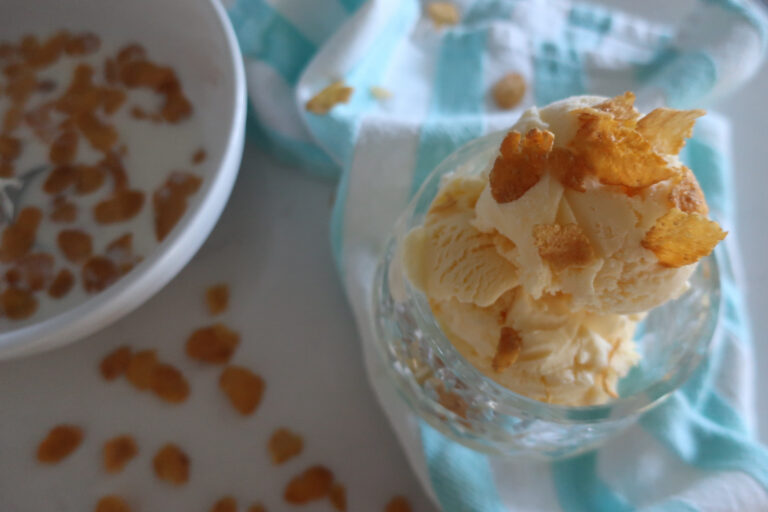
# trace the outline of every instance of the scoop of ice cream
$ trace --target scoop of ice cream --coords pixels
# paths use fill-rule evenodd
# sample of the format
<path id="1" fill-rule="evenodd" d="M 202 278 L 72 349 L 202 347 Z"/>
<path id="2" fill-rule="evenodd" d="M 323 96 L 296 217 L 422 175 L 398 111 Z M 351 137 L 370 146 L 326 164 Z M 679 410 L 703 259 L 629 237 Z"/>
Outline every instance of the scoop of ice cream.
<path id="1" fill-rule="evenodd" d="M 617 395 L 616 384 L 639 359 L 633 337 L 638 317 L 626 315 L 602 315 L 585 312 L 571 314 L 569 300 L 564 296 L 545 295 L 536 300 L 517 287 L 501 296 L 496 303 L 486 308 L 454 299 L 430 302 L 433 313 L 446 336 L 463 356 L 479 370 L 502 385 L 520 394 L 545 402 L 577 406 L 602 403 Z M 513 362 L 507 368 L 500 368 L 504 363 L 499 344 L 503 329 L 520 340 Z"/>
<path id="2" fill-rule="evenodd" d="M 477 203 L 473 225 L 485 233 L 501 233 L 515 248 L 503 253 L 518 269 L 521 284 L 534 298 L 547 294 L 564 293 L 572 296 L 574 308 L 606 313 L 630 313 L 646 311 L 680 295 L 686 288 L 696 264 L 673 267 L 660 264 L 656 254 L 643 245 L 643 239 L 659 218 L 671 210 L 682 187 L 687 187 L 692 207 L 706 214 L 706 207 L 698 185 L 675 155 L 658 153 L 646 142 L 647 147 L 630 148 L 638 153 L 647 152 L 653 162 L 668 166 L 669 176 L 648 186 L 633 188 L 618 184 L 606 184 L 594 176 L 582 176 L 582 182 L 572 187 L 552 162 L 548 163 L 537 182 L 514 200 L 505 202 L 494 198 L 492 183 L 488 182 Z M 541 109 L 529 109 L 511 129 L 526 134 L 532 129 L 545 130 L 553 134 L 553 151 L 572 149 L 578 133 L 584 129 L 584 110 L 606 103 L 606 98 L 583 96 L 557 102 Z M 581 257 L 569 257 L 568 252 L 581 251 Z M 628 153 L 626 160 L 644 158 L 643 154 L 637 157 Z M 608 164 L 619 166 L 627 163 L 617 160 Z M 573 167 L 580 162 L 568 162 Z"/>

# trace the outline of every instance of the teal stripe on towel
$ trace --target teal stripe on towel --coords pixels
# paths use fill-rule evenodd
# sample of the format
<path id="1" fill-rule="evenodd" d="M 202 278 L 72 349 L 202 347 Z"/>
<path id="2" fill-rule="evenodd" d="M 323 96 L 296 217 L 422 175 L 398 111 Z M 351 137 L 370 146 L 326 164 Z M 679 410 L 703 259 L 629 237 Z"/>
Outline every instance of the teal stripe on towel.
<path id="1" fill-rule="evenodd" d="M 501 503 L 487 456 L 449 440 L 422 421 L 420 425 L 421 441 L 432 485 L 443 512 L 505 512 L 505 508 Z"/>
<path id="2" fill-rule="evenodd" d="M 316 52 L 316 47 L 290 22 L 263 0 L 239 0 L 229 11 L 229 16 L 237 36 L 243 56 L 263 61 L 272 66 L 290 84 L 295 84 L 306 65 Z"/>
<path id="3" fill-rule="evenodd" d="M 415 193 L 432 170 L 446 157 L 460 146 L 482 135 L 484 127 L 481 114 L 483 110 L 485 91 L 483 67 L 487 41 L 488 28 L 463 32 L 447 32 L 441 42 L 433 85 L 433 94 L 427 116 L 421 128 L 419 144 L 411 189 L 411 194 Z"/>
<path id="4" fill-rule="evenodd" d="M 565 512 L 630 512 L 636 510 L 624 497 L 615 492 L 597 476 L 597 452 L 593 451 L 582 455 L 551 463 L 554 483 L 561 508 Z"/>

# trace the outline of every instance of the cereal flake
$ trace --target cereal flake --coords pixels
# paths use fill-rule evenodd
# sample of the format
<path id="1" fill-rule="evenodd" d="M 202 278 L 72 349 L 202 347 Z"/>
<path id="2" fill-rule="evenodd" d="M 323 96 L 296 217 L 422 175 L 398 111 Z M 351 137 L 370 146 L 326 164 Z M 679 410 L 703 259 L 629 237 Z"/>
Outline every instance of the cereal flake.
<path id="1" fill-rule="evenodd" d="M 74 452 L 80 445 L 83 439 L 83 432 L 81 428 L 75 425 L 63 424 L 55 427 L 49 431 L 46 437 L 38 446 L 36 457 L 38 462 L 46 464 L 57 464 Z"/>
<path id="2" fill-rule="evenodd" d="M 219 386 L 229 399 L 234 408 L 242 415 L 250 415 L 255 411 L 261 400 L 265 386 L 263 379 L 246 368 L 237 366 L 228 366 L 222 371 L 219 381 Z"/>
<path id="3" fill-rule="evenodd" d="M 303 449 L 303 440 L 301 436 L 286 428 L 278 428 L 271 436 L 268 443 L 268 448 L 271 460 L 274 465 L 278 465 L 283 463 L 300 454 Z"/>
<path id="4" fill-rule="evenodd" d="M 646 234 L 641 243 L 643 247 L 653 252 L 658 259 L 660 264 L 667 267 L 680 267 L 694 263 L 703 257 L 711 253 L 715 246 L 727 235 L 716 222 L 712 221 L 698 213 L 686 213 L 677 208 L 672 208 L 669 212 L 657 219 L 655 224 Z"/>

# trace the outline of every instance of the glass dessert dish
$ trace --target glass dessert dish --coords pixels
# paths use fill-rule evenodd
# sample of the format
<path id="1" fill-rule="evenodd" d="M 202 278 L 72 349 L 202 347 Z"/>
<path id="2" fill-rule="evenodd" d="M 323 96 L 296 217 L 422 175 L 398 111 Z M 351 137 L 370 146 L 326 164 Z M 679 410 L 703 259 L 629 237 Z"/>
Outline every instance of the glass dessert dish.
<path id="1" fill-rule="evenodd" d="M 590 450 L 635 422 L 642 413 L 659 404 L 689 378 L 706 355 L 715 331 L 720 308 L 720 293 L 717 263 L 714 255 L 703 258 L 690 279 L 690 287 L 683 295 L 650 311 L 638 327 L 635 337 L 642 360 L 618 384 L 619 397 L 601 405 L 585 406 L 568 406 L 545 403 L 516 393 L 483 374 L 462 356 L 442 332 L 433 315 L 427 297 L 409 282 L 400 259 L 403 240 L 411 229 L 422 224 L 427 211 L 438 190 L 441 178 L 448 173 L 476 174 L 484 171 L 495 156 L 505 133 L 499 132 L 478 139 L 459 149 L 434 169 L 397 223 L 379 264 L 373 289 L 376 348 L 398 392 L 421 418 L 449 438 L 476 450 L 499 455 L 528 455 L 549 458 L 560 458 Z"/>

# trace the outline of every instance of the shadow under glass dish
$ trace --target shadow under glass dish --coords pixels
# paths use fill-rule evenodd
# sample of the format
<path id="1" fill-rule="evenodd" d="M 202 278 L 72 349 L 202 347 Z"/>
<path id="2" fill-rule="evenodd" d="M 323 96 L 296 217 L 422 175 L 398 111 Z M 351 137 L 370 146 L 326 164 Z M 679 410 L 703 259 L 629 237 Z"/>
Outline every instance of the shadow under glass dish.
<path id="1" fill-rule="evenodd" d="M 602 405 L 579 407 L 548 404 L 519 395 L 489 379 L 462 357 L 438 327 L 425 296 L 408 282 L 398 258 L 403 238 L 413 228 L 420 225 L 438 189 L 441 177 L 448 173 L 478 173 L 486 169 L 496 152 L 504 133 L 495 133 L 472 142 L 456 151 L 432 172 L 396 225 L 377 270 L 373 291 L 377 351 L 399 393 L 421 418 L 448 437 L 474 449 L 501 455 L 531 455 L 549 458 L 567 457 L 595 447 L 635 422 L 641 414 L 662 401 L 690 377 L 706 355 L 714 335 L 720 308 L 719 274 L 715 255 L 702 259 L 690 281 L 690 288 L 680 297 L 650 311 L 638 327 L 635 338 L 642 359 L 619 384 L 619 398 Z"/>

